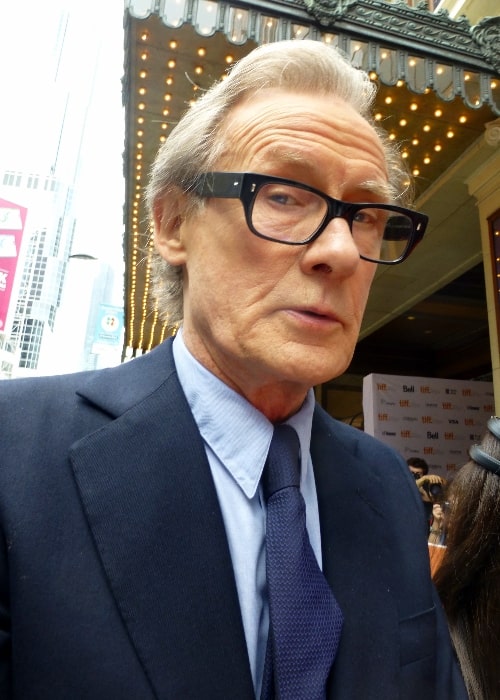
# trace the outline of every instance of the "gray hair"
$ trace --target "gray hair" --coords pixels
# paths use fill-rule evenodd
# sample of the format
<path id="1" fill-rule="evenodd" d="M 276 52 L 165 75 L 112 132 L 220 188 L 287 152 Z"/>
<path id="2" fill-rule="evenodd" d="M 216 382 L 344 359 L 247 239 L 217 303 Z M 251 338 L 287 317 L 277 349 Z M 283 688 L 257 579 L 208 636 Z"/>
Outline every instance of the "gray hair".
<path id="1" fill-rule="evenodd" d="M 218 161 L 225 152 L 224 138 L 219 138 L 225 118 L 231 110 L 247 96 L 267 88 L 274 88 L 310 94 L 333 95 L 350 105 L 376 130 L 384 149 L 391 191 L 394 199 L 405 205 L 410 198 L 409 175 L 397 148 L 375 122 L 371 113 L 376 90 L 367 73 L 353 67 L 346 57 L 336 49 L 321 42 L 309 40 L 289 40 L 259 46 L 239 61 L 224 79 L 216 83 L 195 102 L 183 116 L 160 149 L 151 169 L 149 184 L 146 193 L 146 201 L 151 218 L 155 206 L 170 190 L 179 189 L 189 195 L 193 206 L 199 205 L 199 199 L 190 190 L 199 174 L 216 169 Z M 158 253 L 154 253 L 152 263 L 153 290 L 162 318 L 172 325 L 181 322 L 183 315 L 182 267 L 169 265 Z"/>

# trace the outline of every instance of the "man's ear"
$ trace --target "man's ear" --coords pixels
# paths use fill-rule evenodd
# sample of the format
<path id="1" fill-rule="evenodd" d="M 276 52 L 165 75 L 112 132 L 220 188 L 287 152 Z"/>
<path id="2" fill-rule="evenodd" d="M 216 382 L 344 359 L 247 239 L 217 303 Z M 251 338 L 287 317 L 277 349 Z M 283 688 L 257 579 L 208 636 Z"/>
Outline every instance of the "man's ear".
<path id="1" fill-rule="evenodd" d="M 184 264 L 186 260 L 186 253 L 181 234 L 181 227 L 185 217 L 186 195 L 179 190 L 172 190 L 167 193 L 155 204 L 153 209 L 154 225 L 154 238 L 155 248 L 166 261 L 175 266 L 179 266 Z"/>

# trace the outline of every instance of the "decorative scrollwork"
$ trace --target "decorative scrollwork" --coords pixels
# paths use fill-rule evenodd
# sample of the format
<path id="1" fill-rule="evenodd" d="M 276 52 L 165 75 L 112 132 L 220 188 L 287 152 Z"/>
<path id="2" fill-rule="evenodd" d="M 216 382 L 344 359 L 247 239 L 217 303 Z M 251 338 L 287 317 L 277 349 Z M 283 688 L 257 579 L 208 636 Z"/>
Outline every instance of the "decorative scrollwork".
<path id="1" fill-rule="evenodd" d="M 429 11 L 426 2 L 419 2 L 416 7 L 411 7 L 403 0 L 397 2 L 389 3 L 384 0 L 303 0 L 306 10 L 323 26 L 333 27 L 340 24 L 359 36 L 379 36 L 384 33 L 391 44 L 426 55 L 430 52 L 442 52 L 448 60 L 464 66 L 468 64 L 478 68 L 489 66 L 496 70 L 500 62 L 500 18 L 484 18 L 473 30 L 465 15 L 452 20 L 447 11 L 439 11 L 435 14 Z"/>
<path id="2" fill-rule="evenodd" d="M 408 55 L 415 56 L 426 62 L 426 86 L 433 87 L 433 63 L 440 63 L 462 69 L 453 73 L 453 94 L 463 94 L 467 106 L 472 106 L 469 100 L 470 90 L 465 82 L 470 77 L 466 74 L 471 71 L 479 77 L 479 92 L 474 94 L 474 109 L 485 103 L 490 104 L 495 114 L 500 114 L 500 106 L 496 95 L 491 94 L 491 77 L 500 71 L 500 17 L 483 18 L 476 26 L 472 28 L 465 15 L 453 20 L 447 11 L 429 12 L 426 1 L 411 7 L 403 0 L 390 3 L 383 0 L 301 0 L 310 16 L 322 26 L 343 35 L 400 52 L 403 63 L 407 60 Z M 408 78 L 402 71 L 399 77 Z"/>
<path id="3" fill-rule="evenodd" d="M 500 118 L 490 122 L 485 123 L 485 139 L 488 145 L 496 147 L 500 145 Z"/>
<path id="4" fill-rule="evenodd" d="M 471 29 L 471 33 L 474 40 L 481 49 L 483 55 L 486 61 L 491 64 L 494 68 L 500 72 L 500 17 L 485 17 L 476 25 Z"/>
<path id="5" fill-rule="evenodd" d="M 323 25 L 330 25 L 338 18 L 340 18 L 346 14 L 349 8 L 356 0 L 303 0 L 306 9 Z"/>

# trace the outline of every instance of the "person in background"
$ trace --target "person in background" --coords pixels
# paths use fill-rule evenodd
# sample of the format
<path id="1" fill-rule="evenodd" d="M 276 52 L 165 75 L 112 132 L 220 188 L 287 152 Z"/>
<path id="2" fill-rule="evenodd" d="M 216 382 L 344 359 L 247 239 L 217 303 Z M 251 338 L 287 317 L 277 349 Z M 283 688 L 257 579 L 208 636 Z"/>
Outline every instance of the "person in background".
<path id="1" fill-rule="evenodd" d="M 148 198 L 157 254 L 153 274 L 159 310 L 172 325 L 183 320 L 178 334 L 150 352 L 119 367 L 85 374 L 3 382 L 0 398 L 0 696 L 5 700 L 272 700 L 422 700 L 466 700 L 443 611 L 430 577 L 427 544 L 419 535 L 420 497 L 404 460 L 396 452 L 353 427 L 335 421 L 315 403 L 313 387 L 340 375 L 350 364 L 377 264 L 402 263 L 424 234 L 426 217 L 409 208 L 409 179 L 398 152 L 370 115 L 376 86 L 330 45 L 308 40 L 279 42 L 256 48 L 189 109 L 161 148 L 152 169 Z M 273 585 L 285 564 L 296 579 L 308 557 L 300 585 Z M 283 523 L 275 506 L 283 502 L 297 513 Z M 288 531 L 302 524 L 300 550 Z M 318 598 L 329 614 L 315 623 Z M 294 474 L 282 488 L 279 467 Z M 297 630 L 296 619 L 307 603 L 309 612 Z M 317 639 L 323 640 L 317 652 L 304 654 Z"/>
<path id="2" fill-rule="evenodd" d="M 492 700 L 500 698 L 500 674 L 499 667 L 500 645 L 500 418 L 492 417 L 488 422 L 488 431 L 479 445 L 474 445 L 470 450 L 470 461 L 457 472 L 450 485 L 446 551 L 440 565 L 433 576 L 448 619 L 452 637 L 471 700 Z"/>
<path id="3" fill-rule="evenodd" d="M 436 525 L 440 527 L 442 512 L 440 508 L 440 504 L 444 501 L 444 491 L 446 487 L 446 480 L 442 477 L 436 474 L 429 474 L 429 468 L 427 462 L 421 458 L 416 457 L 407 459 L 408 466 L 416 481 L 417 486 L 420 492 L 424 506 L 426 524 L 428 529 L 432 527 L 432 523 L 436 520 Z M 436 532 L 429 534 L 436 535 Z M 439 507 L 439 511 L 434 511 Z"/>
<path id="4" fill-rule="evenodd" d="M 428 473 L 428 464 L 424 459 L 417 457 L 412 457 L 407 459 L 407 464 L 411 473 L 415 479 L 418 486 L 418 480 L 427 475 Z M 426 537 L 428 534 L 432 513 L 431 501 L 425 491 L 419 488 L 422 497 L 423 507 L 423 512 L 426 530 Z"/>
<path id="5" fill-rule="evenodd" d="M 432 505 L 432 516 L 428 541 L 430 544 L 444 545 L 446 540 L 445 513 L 445 503 L 441 502 L 437 502 Z"/>
<path id="6" fill-rule="evenodd" d="M 445 501 L 445 495 L 447 484 L 447 480 L 443 477 L 437 474 L 427 474 L 415 480 L 416 484 L 422 500 L 427 530 L 428 535 L 433 519 L 433 509 L 434 505 Z"/>
<path id="7" fill-rule="evenodd" d="M 447 516 L 449 509 L 449 504 L 446 500 L 442 502 L 434 503 L 432 507 L 432 516 L 428 538 L 428 543 L 430 560 L 431 574 L 433 576 L 440 565 L 444 556 L 446 548 L 447 526 Z"/>

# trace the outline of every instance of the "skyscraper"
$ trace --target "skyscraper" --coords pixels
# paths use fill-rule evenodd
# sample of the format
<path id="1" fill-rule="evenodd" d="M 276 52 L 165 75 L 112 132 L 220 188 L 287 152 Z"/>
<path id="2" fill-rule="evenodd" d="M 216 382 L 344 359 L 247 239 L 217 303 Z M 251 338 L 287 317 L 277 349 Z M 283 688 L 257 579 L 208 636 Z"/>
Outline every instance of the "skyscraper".
<path id="1" fill-rule="evenodd" d="M 113 0 L 100 15 L 98 25 L 90 12 L 71 0 L 58 0 L 48 5 L 32 1 L 2 11 L 0 26 L 0 60 L 14 67 L 3 82 L 8 107 L 0 116 L 0 197 L 26 209 L 27 217 L 6 323 L 1 330 L 5 342 L 16 348 L 17 374 L 39 372 L 44 352 L 64 352 L 67 328 L 55 322 L 65 286 L 69 283 L 70 256 L 75 253 L 93 258 L 100 257 L 111 226 L 115 231 L 114 238 L 120 242 L 122 200 L 116 187 L 109 188 L 119 196 L 101 200 L 105 196 L 101 181 L 108 169 L 111 181 L 120 187 L 123 122 L 121 118 L 120 89 L 122 46 L 122 3 Z M 93 300 L 94 306 L 100 302 L 117 303 L 116 295 L 111 299 L 108 285 L 99 284 L 104 297 L 98 298 L 89 285 L 74 292 Z M 19 35 L 15 27 L 22 28 L 25 49 L 20 50 Z M 71 370 L 83 368 L 90 363 L 83 357 L 80 364 L 71 366 Z M 82 327 L 88 327 L 88 318 L 80 318 Z M 30 14 L 30 23 L 25 21 L 26 12 Z M 109 167 L 111 153 L 116 158 Z M 42 362 L 45 371 L 50 363 Z M 53 337 L 59 329 L 60 338 Z"/>

